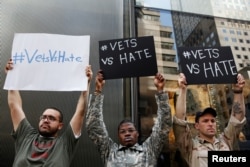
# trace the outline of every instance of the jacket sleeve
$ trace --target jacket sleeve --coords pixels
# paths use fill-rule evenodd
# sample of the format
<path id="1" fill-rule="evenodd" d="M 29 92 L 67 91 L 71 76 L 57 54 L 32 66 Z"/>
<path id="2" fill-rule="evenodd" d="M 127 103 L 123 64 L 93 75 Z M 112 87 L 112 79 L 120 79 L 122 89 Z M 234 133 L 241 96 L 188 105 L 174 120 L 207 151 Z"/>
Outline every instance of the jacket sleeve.
<path id="1" fill-rule="evenodd" d="M 166 93 L 159 93 L 155 95 L 156 101 L 158 107 L 157 114 L 157 118 L 154 125 L 152 129 L 152 132 L 150 136 L 143 144 L 148 146 L 149 150 L 147 151 L 152 151 L 152 154 L 155 155 L 156 159 L 158 157 L 167 139 L 172 123 L 171 114 L 171 110 L 169 104 L 168 94 Z"/>
<path id="2" fill-rule="evenodd" d="M 173 118 L 173 130 L 177 147 L 181 154 L 181 157 L 185 159 L 187 161 L 185 162 L 190 162 L 190 161 L 192 154 L 193 143 L 193 139 L 190 127 L 189 126 L 187 121 L 180 119 L 178 119 L 175 115 Z"/>
<path id="3" fill-rule="evenodd" d="M 100 94 L 98 95 L 90 95 L 87 114 L 86 117 L 86 124 L 87 132 L 89 137 L 98 148 L 98 150 L 101 155 L 102 160 L 105 162 L 105 160 L 109 153 L 110 148 L 113 142 L 109 137 L 105 124 L 103 120 L 103 103 L 104 95 Z"/>
<path id="4" fill-rule="evenodd" d="M 230 148 L 230 150 L 239 150 L 238 141 L 238 137 L 243 128 L 243 126 L 244 126 L 246 122 L 246 118 L 245 118 L 241 121 L 237 120 L 232 114 L 230 118 L 227 126 L 224 130 L 224 140 L 226 141 Z"/>

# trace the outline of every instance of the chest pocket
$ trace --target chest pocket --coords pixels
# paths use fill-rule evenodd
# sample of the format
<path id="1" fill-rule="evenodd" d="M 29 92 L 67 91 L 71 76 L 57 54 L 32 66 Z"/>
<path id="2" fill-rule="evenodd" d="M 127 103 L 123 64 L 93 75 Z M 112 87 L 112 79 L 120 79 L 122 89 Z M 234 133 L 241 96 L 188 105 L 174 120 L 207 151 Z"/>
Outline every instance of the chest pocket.
<path id="1" fill-rule="evenodd" d="M 193 150 L 192 157 L 192 163 L 191 161 L 192 167 L 202 167 L 207 166 L 208 162 L 207 164 L 208 160 L 208 150 L 206 149 L 198 148 L 197 150 L 197 148 Z"/>
<path id="2" fill-rule="evenodd" d="M 197 158 L 208 158 L 208 150 L 197 150 Z"/>
<path id="3" fill-rule="evenodd" d="M 195 161 L 197 162 L 193 163 L 196 165 L 194 166 L 200 167 L 207 166 L 208 162 L 208 150 L 197 150 L 196 160 Z"/>

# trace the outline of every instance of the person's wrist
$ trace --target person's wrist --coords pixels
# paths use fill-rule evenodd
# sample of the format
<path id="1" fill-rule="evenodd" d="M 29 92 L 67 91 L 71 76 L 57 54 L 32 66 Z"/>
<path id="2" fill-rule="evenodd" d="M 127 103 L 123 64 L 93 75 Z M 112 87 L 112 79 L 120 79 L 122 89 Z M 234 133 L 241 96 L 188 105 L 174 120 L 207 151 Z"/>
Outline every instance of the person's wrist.
<path id="1" fill-rule="evenodd" d="M 160 90 L 157 90 L 159 94 L 165 93 L 164 92 L 164 90 L 162 89 L 158 89 Z"/>
<path id="2" fill-rule="evenodd" d="M 184 91 L 188 88 L 186 86 L 179 86 L 179 89 Z"/>
<path id="3" fill-rule="evenodd" d="M 99 89 L 96 89 L 94 92 L 95 95 L 101 94 L 103 92 Z"/>
<path id="4" fill-rule="evenodd" d="M 233 93 L 236 94 L 240 94 L 244 91 L 241 89 L 233 89 Z"/>
<path id="5" fill-rule="evenodd" d="M 232 85 L 232 89 L 233 93 L 237 94 L 241 94 L 243 92 L 243 88 L 242 87 L 238 87 L 234 85 Z"/>

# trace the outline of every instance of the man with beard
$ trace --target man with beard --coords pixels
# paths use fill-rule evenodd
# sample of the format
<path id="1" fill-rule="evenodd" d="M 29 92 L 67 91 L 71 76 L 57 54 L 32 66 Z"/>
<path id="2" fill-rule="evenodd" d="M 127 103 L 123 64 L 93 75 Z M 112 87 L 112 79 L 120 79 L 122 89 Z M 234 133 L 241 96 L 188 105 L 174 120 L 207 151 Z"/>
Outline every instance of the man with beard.
<path id="1" fill-rule="evenodd" d="M 244 102 L 243 89 L 245 85 L 245 81 L 242 75 L 240 74 L 237 75 L 237 83 L 233 85 L 233 89 L 234 97 L 231 114 L 227 127 L 224 129 L 223 133 L 217 135 L 217 128 L 216 121 L 217 111 L 210 107 L 205 108 L 202 112 L 197 112 L 195 118 L 195 129 L 198 130 L 198 136 L 192 137 L 190 128 L 187 121 L 185 120 L 186 114 L 186 108 L 187 84 L 185 75 L 181 72 L 178 80 L 179 88 L 179 93 L 176 104 L 176 112 L 174 118 L 173 128 L 175 136 L 175 139 L 178 145 L 178 148 L 185 163 L 192 167 L 204 167 L 208 166 L 208 151 L 225 151 L 234 150 L 236 147 L 238 137 L 246 121 L 245 112 L 245 106 Z"/>
<path id="2" fill-rule="evenodd" d="M 90 83 L 92 77 L 92 73 L 91 66 L 87 66 L 85 70 L 86 75 L 88 78 L 88 90 L 81 92 L 76 108 L 76 110 L 69 124 L 61 136 L 57 135 L 63 126 L 63 116 L 62 112 L 58 109 L 54 107 L 47 108 L 40 117 L 39 128 L 38 130 L 32 127 L 26 118 L 25 114 L 22 107 L 22 100 L 20 94 L 18 90 L 8 90 L 8 102 L 14 130 L 12 134 L 15 140 L 15 158 L 13 163 L 13 167 L 26 167 L 30 166 L 35 167 L 69 167 L 75 151 L 78 140 L 81 135 L 81 131 L 84 120 L 86 109 L 87 100 Z M 5 69 L 6 73 L 13 68 L 13 62 L 10 60 L 7 64 Z"/>
<path id="3" fill-rule="evenodd" d="M 171 124 L 171 116 L 170 107 L 168 103 L 168 94 L 163 91 L 165 83 L 164 77 L 159 73 L 155 75 L 154 80 L 154 84 L 157 88 L 157 92 L 155 96 L 158 107 L 157 118 L 151 134 L 141 145 L 138 144 L 138 140 L 139 134 L 136 128 L 134 123 L 129 120 L 125 120 L 121 121 L 118 127 L 118 132 L 119 144 L 115 143 L 109 136 L 103 120 L 103 102 L 104 96 L 101 92 L 103 88 L 105 81 L 103 77 L 102 71 L 100 70 L 97 75 L 95 80 L 96 84 L 96 89 L 94 95 L 90 98 L 88 110 L 86 118 L 86 126 L 88 134 L 90 138 L 97 146 L 103 162 L 104 166 L 109 167 L 127 166 L 142 167 L 147 167 L 156 166 L 158 157 L 163 147 L 164 143 L 167 139 Z"/>

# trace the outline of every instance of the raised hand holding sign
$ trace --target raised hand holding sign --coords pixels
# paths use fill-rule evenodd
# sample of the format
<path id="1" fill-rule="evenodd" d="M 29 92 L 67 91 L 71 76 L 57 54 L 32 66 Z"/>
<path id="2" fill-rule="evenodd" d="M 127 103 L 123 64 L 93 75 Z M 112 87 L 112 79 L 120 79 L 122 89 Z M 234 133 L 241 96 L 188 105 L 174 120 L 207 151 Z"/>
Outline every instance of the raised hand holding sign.
<path id="1" fill-rule="evenodd" d="M 154 40 L 152 36 L 148 36 L 146 37 L 129 38 L 123 39 L 117 39 L 113 40 L 99 41 L 100 65 L 100 69 L 103 69 L 104 78 L 107 79 L 124 78 L 129 77 L 150 76 L 154 76 L 157 72 L 157 67 L 156 56 L 155 51 Z"/>
<path id="2" fill-rule="evenodd" d="M 87 89 L 87 78 L 84 73 L 84 69 L 89 63 L 90 36 L 72 36 L 55 34 L 25 33 L 23 34 L 16 34 L 13 43 L 11 60 L 12 59 L 14 65 L 14 69 L 8 72 L 5 83 L 4 89 L 21 90 L 34 90 L 57 91 L 81 91 Z"/>
<path id="3" fill-rule="evenodd" d="M 187 84 L 213 84 L 232 83 L 236 83 L 237 71 L 232 52 L 230 47 L 179 47 L 178 50 L 179 63 L 181 72 L 184 73 L 187 79 Z"/>

